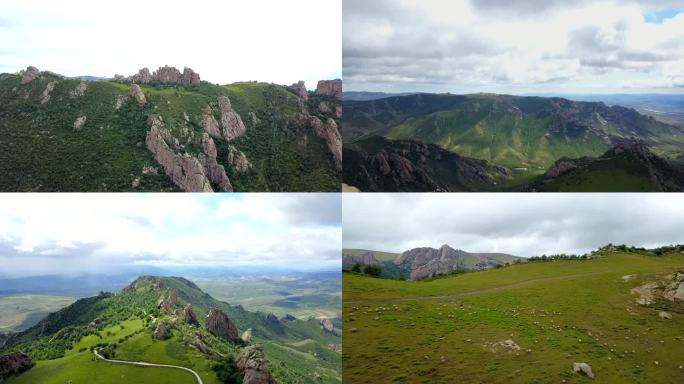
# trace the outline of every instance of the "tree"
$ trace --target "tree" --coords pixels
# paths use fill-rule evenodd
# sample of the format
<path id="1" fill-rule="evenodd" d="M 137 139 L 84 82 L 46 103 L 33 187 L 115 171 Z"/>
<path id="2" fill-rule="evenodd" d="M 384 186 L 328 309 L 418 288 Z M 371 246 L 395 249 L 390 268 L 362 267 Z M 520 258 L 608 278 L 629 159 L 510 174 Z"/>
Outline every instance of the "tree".
<path id="1" fill-rule="evenodd" d="M 351 271 L 353 272 L 360 273 L 361 271 L 361 265 L 359 263 L 355 263 L 352 267 Z"/>
<path id="2" fill-rule="evenodd" d="M 363 271 L 363 273 L 368 275 L 371 276 L 377 277 L 381 276 L 382 272 L 382 268 L 380 266 L 374 265 L 365 265 Z"/>

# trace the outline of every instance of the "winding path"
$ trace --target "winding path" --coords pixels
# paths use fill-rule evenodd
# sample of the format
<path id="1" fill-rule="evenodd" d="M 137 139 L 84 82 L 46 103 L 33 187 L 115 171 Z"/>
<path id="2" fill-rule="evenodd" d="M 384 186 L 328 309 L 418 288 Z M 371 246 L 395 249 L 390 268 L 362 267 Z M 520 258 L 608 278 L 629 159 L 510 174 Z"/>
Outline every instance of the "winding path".
<path id="1" fill-rule="evenodd" d="M 129 361 L 108 359 L 99 354 L 98 349 L 93 349 L 93 353 L 100 359 L 107 362 L 113 363 L 133 365 L 144 367 L 152 367 L 171 368 L 180 369 L 192 373 L 195 377 L 198 384 L 204 384 L 201 378 L 198 373 L 191 369 L 185 367 L 172 365 L 160 364 L 151 363 L 145 362 L 140 361 L 140 362 Z"/>

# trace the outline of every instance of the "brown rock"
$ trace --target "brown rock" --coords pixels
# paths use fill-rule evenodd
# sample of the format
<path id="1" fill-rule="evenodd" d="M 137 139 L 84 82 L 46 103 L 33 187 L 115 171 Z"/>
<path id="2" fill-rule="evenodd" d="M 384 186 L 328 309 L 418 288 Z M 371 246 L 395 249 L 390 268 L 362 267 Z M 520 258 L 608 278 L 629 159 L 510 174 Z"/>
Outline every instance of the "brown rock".
<path id="1" fill-rule="evenodd" d="M 336 79 L 334 80 L 322 80 L 318 82 L 316 92 L 317 94 L 332 97 L 341 100 L 342 98 L 342 79 Z"/>
<path id="2" fill-rule="evenodd" d="M 132 84 L 129 90 L 130 95 L 134 98 L 141 107 L 145 105 L 146 103 L 146 99 L 144 94 L 140 87 L 136 84 Z"/>
<path id="3" fill-rule="evenodd" d="M 52 82 L 48 83 L 45 89 L 41 95 L 41 104 L 43 104 L 47 103 L 50 99 L 50 94 L 53 90 L 56 83 L 55 82 Z"/>
<path id="4" fill-rule="evenodd" d="M 275 383 L 266 364 L 266 361 L 263 348 L 259 343 L 245 347 L 240 352 L 236 364 L 240 372 L 243 376 L 243 384 L 271 384 Z"/>
<path id="5" fill-rule="evenodd" d="M 164 322 L 160 322 L 153 333 L 153 338 L 158 340 L 162 340 L 168 338 L 169 336 L 169 330 L 167 326 Z"/>
<path id="6" fill-rule="evenodd" d="M 196 85 L 200 83 L 200 77 L 198 73 L 194 72 L 191 68 L 185 67 L 183 73 L 182 80 L 182 84 L 187 85 Z"/>
<path id="7" fill-rule="evenodd" d="M 34 80 L 40 73 L 40 72 L 36 67 L 32 66 L 28 66 L 27 68 L 22 74 L 21 84 L 27 84 Z"/>
<path id="8" fill-rule="evenodd" d="M 218 164 L 216 157 L 217 155 L 217 151 L 213 140 L 207 132 L 203 133 L 202 142 L 203 154 L 200 153 L 199 160 L 202 165 L 209 180 L 213 183 L 218 186 L 219 190 L 225 192 L 232 192 L 233 188 L 227 176 L 223 165 Z"/>
<path id="9" fill-rule="evenodd" d="M 192 310 L 190 304 L 187 304 L 184 309 L 184 321 L 189 324 L 195 325 L 199 325 L 197 318 L 195 314 Z"/>
<path id="10" fill-rule="evenodd" d="M 145 68 L 140 69 L 137 74 L 130 77 L 129 80 L 134 83 L 146 84 L 150 82 L 152 79 L 151 73 L 147 67 L 143 67 Z"/>
<path id="11" fill-rule="evenodd" d="M 239 338 L 237 327 L 223 311 L 215 308 L 211 308 L 205 319 L 206 327 L 211 333 L 220 338 L 231 341 L 235 341 Z"/>
<path id="12" fill-rule="evenodd" d="M 0 381 L 1 381 L 13 374 L 21 373 L 33 367 L 34 363 L 32 359 L 27 355 L 21 352 L 14 352 L 6 355 L 0 356 Z"/>
<path id="13" fill-rule="evenodd" d="M 308 100 L 308 92 L 306 88 L 305 83 L 304 81 L 300 81 L 298 82 L 293 84 L 287 87 L 287 88 L 293 92 L 305 101 Z"/>
<path id="14" fill-rule="evenodd" d="M 220 116 L 220 121 L 223 135 L 226 140 L 231 140 L 234 138 L 239 137 L 245 134 L 246 130 L 245 126 L 241 118 L 233 109 L 229 98 L 225 96 L 219 96 L 218 101 Z"/>
<path id="15" fill-rule="evenodd" d="M 231 144 L 228 148 L 228 153 L 227 162 L 235 172 L 241 174 L 247 172 L 251 168 L 251 164 L 243 152 L 242 152 L 233 146 Z"/>
<path id="16" fill-rule="evenodd" d="M 166 65 L 163 67 L 161 67 L 156 71 L 152 74 L 152 79 L 164 83 L 177 83 L 175 84 L 181 83 L 181 79 L 182 80 L 180 71 L 177 68 Z"/>
<path id="17" fill-rule="evenodd" d="M 205 132 L 207 132 L 210 136 L 215 137 L 220 137 L 221 135 L 220 126 L 218 122 L 214 116 L 211 108 L 207 107 L 202 118 L 201 124 Z"/>
<path id="18" fill-rule="evenodd" d="M 178 305 L 179 303 L 177 290 L 175 289 L 169 289 L 169 300 L 172 305 Z"/>

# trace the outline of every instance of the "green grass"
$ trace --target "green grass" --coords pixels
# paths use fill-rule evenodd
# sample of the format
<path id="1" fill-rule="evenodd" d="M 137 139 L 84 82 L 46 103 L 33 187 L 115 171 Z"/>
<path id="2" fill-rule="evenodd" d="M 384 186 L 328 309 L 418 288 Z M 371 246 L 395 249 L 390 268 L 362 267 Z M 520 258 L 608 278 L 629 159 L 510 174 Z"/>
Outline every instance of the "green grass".
<path id="1" fill-rule="evenodd" d="M 585 378 L 571 372 L 572 362 L 586 362 L 592 366 L 599 382 L 616 383 L 659 383 L 680 382 L 684 377 L 684 371 L 678 367 L 684 365 L 684 308 L 661 302 L 651 308 L 636 305 L 630 289 L 644 281 L 650 281 L 684 267 L 684 255 L 679 254 L 660 257 L 626 254 L 612 254 L 593 260 L 530 263 L 422 282 L 409 282 L 367 278 L 353 274 L 344 274 L 344 326 L 346 331 L 343 358 L 343 380 L 357 383 L 389 382 L 422 383 L 477 382 L 505 383 L 588 382 Z M 491 344 L 507 339 L 513 340 L 523 348 L 519 352 L 493 351 Z M 658 308 L 666 308 L 674 315 L 671 321 L 658 319 Z M 636 276 L 626 283 L 620 278 L 628 273 Z"/>
<path id="2" fill-rule="evenodd" d="M 75 298 L 68 296 L 53 295 L 33 294 L 10 294 L 12 295 L 0 296 L 0 332 L 19 331 L 26 329 L 33 325 L 49 313 L 56 311 L 74 302 Z"/>

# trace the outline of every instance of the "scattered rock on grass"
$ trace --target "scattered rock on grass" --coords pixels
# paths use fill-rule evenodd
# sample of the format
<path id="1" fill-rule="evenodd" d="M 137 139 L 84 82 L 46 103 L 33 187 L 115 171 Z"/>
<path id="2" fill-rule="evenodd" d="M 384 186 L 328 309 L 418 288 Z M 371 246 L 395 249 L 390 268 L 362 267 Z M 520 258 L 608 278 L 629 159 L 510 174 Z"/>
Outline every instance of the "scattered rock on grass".
<path id="1" fill-rule="evenodd" d="M 582 362 L 583 363 L 573 363 L 573 371 L 577 373 L 582 373 L 586 375 L 588 377 L 593 379 L 596 377 L 595 376 L 590 366 L 586 363 Z"/>

